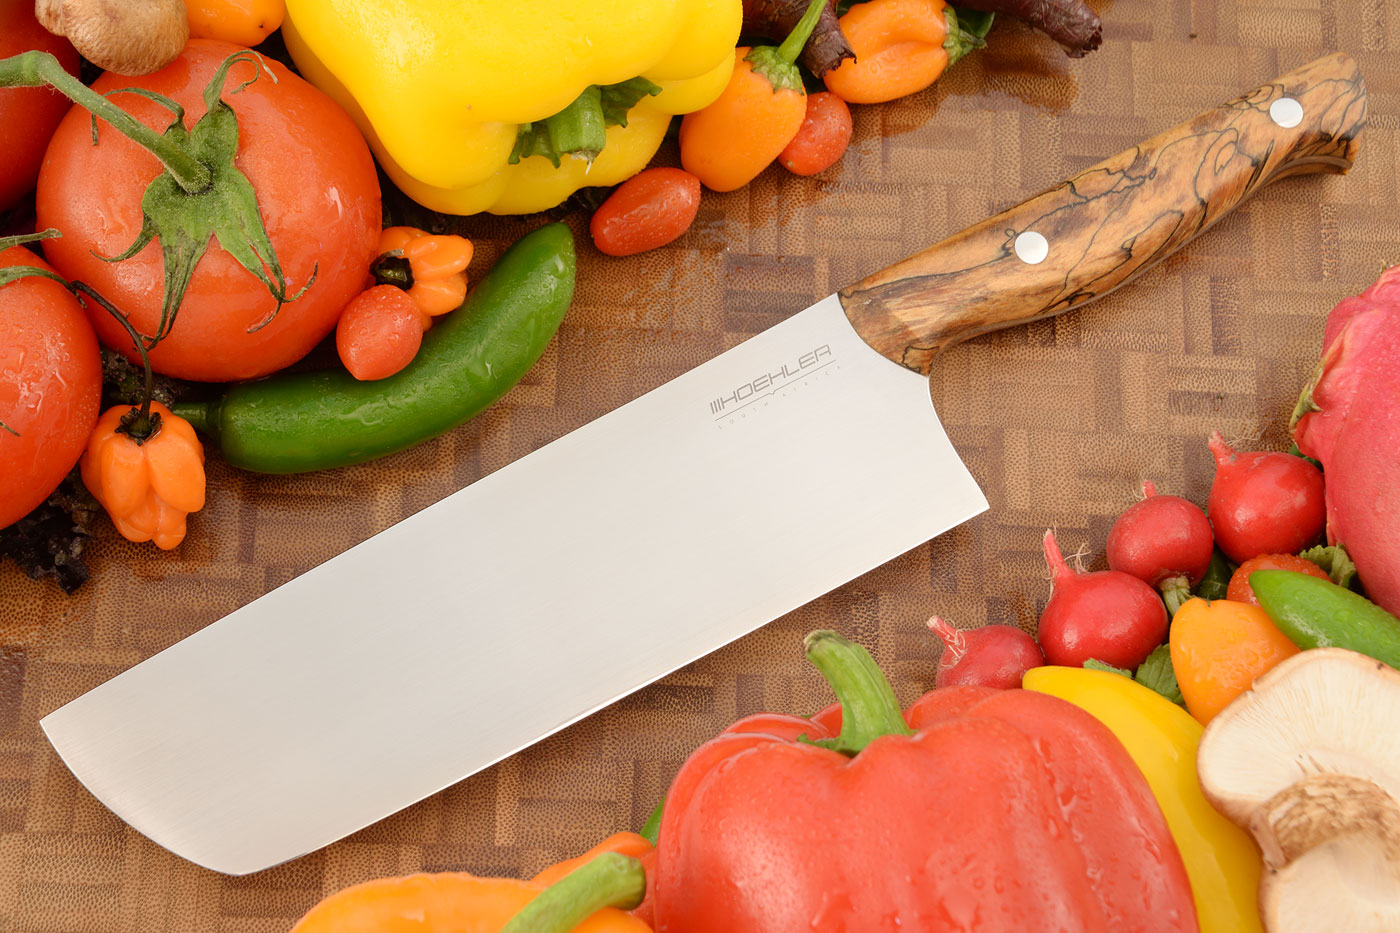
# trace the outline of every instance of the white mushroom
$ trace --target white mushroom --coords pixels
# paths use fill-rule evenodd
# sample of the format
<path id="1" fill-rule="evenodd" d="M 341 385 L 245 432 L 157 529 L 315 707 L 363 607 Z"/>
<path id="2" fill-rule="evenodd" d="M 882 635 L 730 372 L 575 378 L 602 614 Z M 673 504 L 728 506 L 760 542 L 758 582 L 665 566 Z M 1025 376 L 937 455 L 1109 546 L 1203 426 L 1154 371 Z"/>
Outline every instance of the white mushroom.
<path id="1" fill-rule="evenodd" d="M 35 0 L 35 15 L 40 24 L 51 33 L 67 37 L 80 54 L 102 69 L 129 76 L 145 75 L 165 67 L 181 53 L 189 39 L 188 15 L 184 0 Z"/>
<path id="2" fill-rule="evenodd" d="M 1298 933 L 1400 931 L 1400 672 L 1368 657 L 1338 647 L 1305 651 L 1278 665 L 1209 723 L 1198 749 L 1198 773 L 1203 791 L 1215 807 L 1254 835 L 1264 857 L 1266 872 L 1260 884 L 1260 911 L 1270 933 Z"/>

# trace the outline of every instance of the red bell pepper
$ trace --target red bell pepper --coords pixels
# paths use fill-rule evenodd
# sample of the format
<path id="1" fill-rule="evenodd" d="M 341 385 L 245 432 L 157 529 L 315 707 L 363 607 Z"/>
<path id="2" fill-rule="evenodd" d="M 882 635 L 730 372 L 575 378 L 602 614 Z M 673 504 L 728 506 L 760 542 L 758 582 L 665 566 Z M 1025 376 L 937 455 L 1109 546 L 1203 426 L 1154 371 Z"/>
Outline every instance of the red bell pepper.
<path id="1" fill-rule="evenodd" d="M 1183 863 L 1147 782 L 1117 739 L 1098 721 L 1065 701 L 1044 694 L 979 687 L 943 688 L 924 695 L 902 716 L 888 681 L 865 650 L 832 632 L 814 632 L 807 638 L 807 655 L 834 687 L 840 703 L 810 720 L 768 714 L 743 720 L 693 753 L 671 784 L 661 825 L 653 892 L 656 930 L 664 933 L 913 930 L 923 931 L 1197 931 L 1197 916 Z"/>

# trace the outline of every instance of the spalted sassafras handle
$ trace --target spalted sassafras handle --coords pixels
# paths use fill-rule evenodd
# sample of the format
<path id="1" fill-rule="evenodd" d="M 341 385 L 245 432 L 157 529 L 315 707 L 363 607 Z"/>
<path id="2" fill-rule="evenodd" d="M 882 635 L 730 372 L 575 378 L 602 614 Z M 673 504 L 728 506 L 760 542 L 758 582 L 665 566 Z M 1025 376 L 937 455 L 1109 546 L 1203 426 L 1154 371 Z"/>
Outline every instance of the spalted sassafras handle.
<path id="1" fill-rule="evenodd" d="M 1269 182 L 1291 175 L 1321 172 L 1344 173 L 1351 167 L 1365 120 L 1365 87 L 1355 62 L 1341 52 L 1315 61 L 1105 161 L 1043 193 L 838 292 L 852 326 L 882 355 L 926 375 L 937 352 L 972 336 L 1063 313 L 1106 294 L 1177 251 Z M 1017 256 L 1016 238 L 1027 231 L 1042 235 L 1049 244 L 1044 260 L 1034 265 Z M 1301 104 L 1302 121 L 1289 128 L 1271 116 L 1271 109 L 1288 124 L 1290 105 L 1272 106 L 1283 97 Z"/>

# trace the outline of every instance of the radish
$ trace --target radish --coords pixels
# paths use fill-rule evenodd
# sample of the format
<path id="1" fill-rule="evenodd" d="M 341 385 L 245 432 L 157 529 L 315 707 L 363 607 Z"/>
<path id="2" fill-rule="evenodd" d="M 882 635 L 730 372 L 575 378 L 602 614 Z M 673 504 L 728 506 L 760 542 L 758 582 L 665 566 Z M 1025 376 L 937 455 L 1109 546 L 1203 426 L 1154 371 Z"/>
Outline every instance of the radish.
<path id="1" fill-rule="evenodd" d="M 1208 500 L 1208 515 L 1221 551 L 1237 564 L 1264 553 L 1296 553 L 1314 543 L 1323 531 L 1325 520 L 1323 476 L 1310 462 L 1291 454 L 1262 451 L 1238 452 L 1226 444 L 1218 431 L 1210 434 L 1209 447 L 1218 465 Z"/>
<path id="2" fill-rule="evenodd" d="M 1210 523 L 1200 508 L 1182 497 L 1158 494 L 1152 481 L 1143 483 L 1144 498 L 1124 511 L 1114 523 L 1107 540 L 1107 557 L 1110 568 L 1130 574 L 1161 591 L 1171 616 L 1191 595 L 1191 589 L 1203 578 L 1209 567 L 1214 545 Z"/>
<path id="3" fill-rule="evenodd" d="M 1369 597 L 1393 614 L 1400 614 L 1400 549 L 1396 533 L 1400 526 L 1400 265 L 1385 271 L 1362 295 L 1343 300 L 1330 314 L 1325 327 L 1322 359 L 1317 375 L 1304 392 L 1294 416 L 1293 434 L 1300 451 L 1323 462 L 1326 476 L 1327 535 L 1329 542 L 1343 545 L 1352 558 Z"/>
<path id="4" fill-rule="evenodd" d="M 1052 575 L 1052 594 L 1039 620 L 1039 642 L 1048 661 L 1054 665 L 1080 667 L 1090 658 L 1121 668 L 1135 670 L 1168 635 L 1168 616 L 1162 600 L 1153 588 L 1135 576 L 1115 570 L 1084 573 L 1076 557 L 1076 572 L 1070 569 L 1060 551 L 1052 531 L 1047 531 L 1042 544 Z"/>
<path id="5" fill-rule="evenodd" d="M 1045 657 L 1033 637 L 1018 628 L 1006 625 L 993 624 L 965 632 L 959 630 L 935 615 L 926 625 L 944 644 L 934 686 L 971 685 L 1008 689 L 1020 687 L 1025 670 L 1045 665 Z"/>

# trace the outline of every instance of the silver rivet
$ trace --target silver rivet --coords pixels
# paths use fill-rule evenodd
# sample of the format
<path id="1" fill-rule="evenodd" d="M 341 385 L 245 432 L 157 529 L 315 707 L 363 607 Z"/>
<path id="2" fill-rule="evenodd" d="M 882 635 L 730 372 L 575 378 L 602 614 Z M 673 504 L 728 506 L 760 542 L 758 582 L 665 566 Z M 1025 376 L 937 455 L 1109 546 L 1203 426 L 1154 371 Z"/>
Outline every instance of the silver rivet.
<path id="1" fill-rule="evenodd" d="M 1013 246 L 1016 256 L 1022 261 L 1030 265 L 1038 264 L 1045 260 L 1048 255 L 1049 245 L 1047 239 L 1041 234 L 1034 231 L 1024 231 L 1015 238 Z"/>
<path id="2" fill-rule="evenodd" d="M 1270 116 L 1277 125 L 1284 128 L 1292 128 L 1298 126 L 1302 121 L 1304 114 L 1301 104 L 1295 99 L 1288 97 L 1281 97 L 1271 103 L 1269 110 Z"/>

